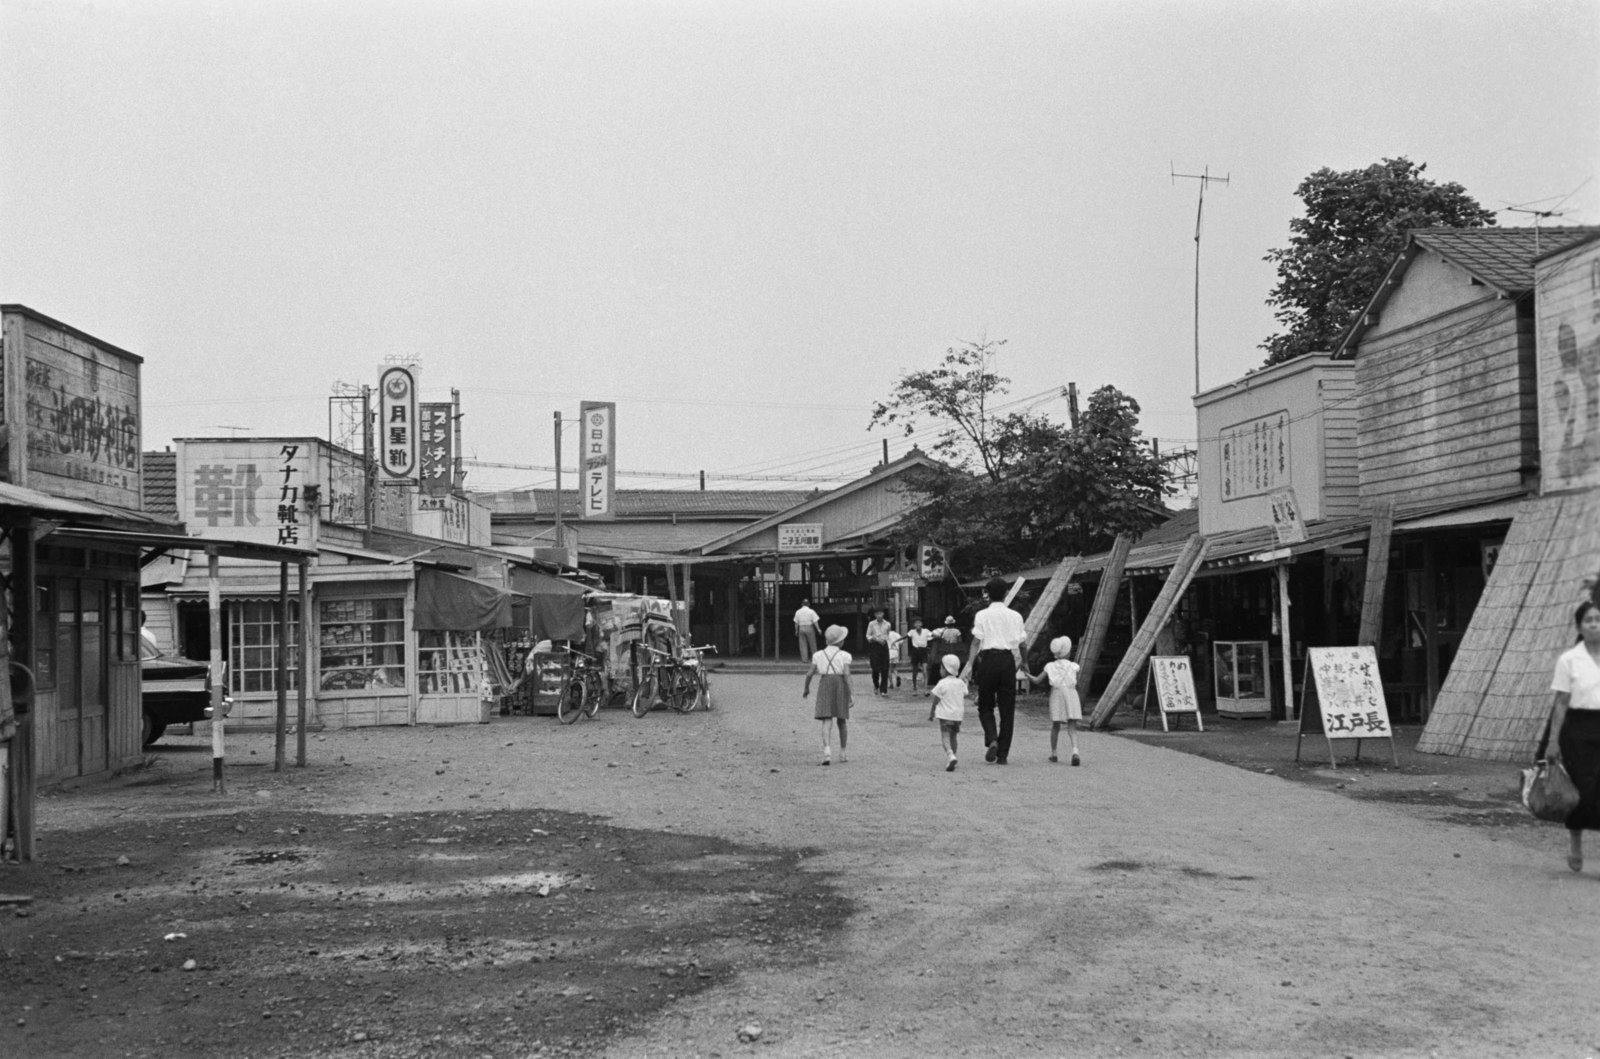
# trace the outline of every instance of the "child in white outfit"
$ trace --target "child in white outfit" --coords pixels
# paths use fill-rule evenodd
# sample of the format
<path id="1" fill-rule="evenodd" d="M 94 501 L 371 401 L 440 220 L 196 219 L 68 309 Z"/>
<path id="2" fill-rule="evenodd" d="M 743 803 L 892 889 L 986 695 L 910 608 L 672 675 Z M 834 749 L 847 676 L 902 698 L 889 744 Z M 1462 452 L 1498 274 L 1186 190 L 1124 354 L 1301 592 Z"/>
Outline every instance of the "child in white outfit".
<path id="1" fill-rule="evenodd" d="M 1067 725 L 1071 747 L 1071 765 L 1080 766 L 1080 756 L 1076 738 L 1078 723 L 1082 718 L 1080 698 L 1076 687 L 1081 666 L 1067 659 L 1073 645 L 1070 637 L 1062 636 L 1050 641 L 1053 660 L 1046 665 L 1042 674 L 1029 674 L 1030 680 L 1036 684 L 1048 681 L 1051 687 L 1049 707 L 1051 723 L 1049 762 L 1058 762 L 1057 749 L 1059 733 L 1063 723 Z"/>
<path id="2" fill-rule="evenodd" d="M 941 664 L 944 676 L 928 693 L 933 702 L 930 708 L 930 720 L 939 719 L 941 744 L 947 755 L 946 771 L 952 771 L 956 768 L 958 735 L 964 712 L 965 699 L 968 693 L 968 684 L 958 677 L 962 662 L 956 655 L 948 654 L 943 657 Z"/>

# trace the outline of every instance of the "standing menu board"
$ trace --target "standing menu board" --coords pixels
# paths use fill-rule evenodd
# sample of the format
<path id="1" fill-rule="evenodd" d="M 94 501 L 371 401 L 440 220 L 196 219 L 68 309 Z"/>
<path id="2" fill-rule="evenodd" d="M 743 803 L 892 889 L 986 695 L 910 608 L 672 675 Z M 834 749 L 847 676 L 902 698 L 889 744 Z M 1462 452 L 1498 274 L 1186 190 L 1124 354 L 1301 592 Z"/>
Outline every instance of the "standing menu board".
<path id="1" fill-rule="evenodd" d="M 1398 763 L 1374 647 L 1367 645 L 1350 647 L 1313 647 L 1308 649 L 1305 674 L 1302 682 L 1301 721 L 1297 742 L 1297 761 L 1311 711 L 1307 709 L 1306 697 L 1314 694 L 1323 734 L 1328 741 L 1331 763 L 1336 767 L 1332 740 L 1337 739 L 1357 739 L 1355 758 L 1359 759 L 1360 739 L 1389 738 L 1394 761 Z"/>
<path id="2" fill-rule="evenodd" d="M 1187 656 L 1152 656 L 1149 663 L 1144 710 L 1140 725 L 1144 728 L 1153 689 L 1164 730 L 1169 732 L 1168 715 L 1186 713 L 1193 714 L 1199 731 L 1204 731 L 1190 661 Z"/>

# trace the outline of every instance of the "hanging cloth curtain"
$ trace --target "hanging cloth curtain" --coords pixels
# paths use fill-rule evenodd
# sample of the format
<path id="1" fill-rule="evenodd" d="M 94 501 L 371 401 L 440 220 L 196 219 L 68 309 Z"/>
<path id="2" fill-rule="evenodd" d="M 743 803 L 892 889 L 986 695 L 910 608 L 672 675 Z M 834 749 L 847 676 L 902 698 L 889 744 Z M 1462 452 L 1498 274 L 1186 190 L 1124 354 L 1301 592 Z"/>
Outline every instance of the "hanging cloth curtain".
<path id="1" fill-rule="evenodd" d="M 421 630 L 472 632 L 512 626 L 511 609 L 513 594 L 509 591 L 429 567 L 419 567 L 417 571 L 414 627 Z"/>
<path id="2" fill-rule="evenodd" d="M 583 640 L 585 635 L 585 617 L 584 598 L 589 590 L 581 586 L 533 569 L 513 566 L 510 573 L 514 592 L 529 597 L 530 630 L 535 640 Z"/>

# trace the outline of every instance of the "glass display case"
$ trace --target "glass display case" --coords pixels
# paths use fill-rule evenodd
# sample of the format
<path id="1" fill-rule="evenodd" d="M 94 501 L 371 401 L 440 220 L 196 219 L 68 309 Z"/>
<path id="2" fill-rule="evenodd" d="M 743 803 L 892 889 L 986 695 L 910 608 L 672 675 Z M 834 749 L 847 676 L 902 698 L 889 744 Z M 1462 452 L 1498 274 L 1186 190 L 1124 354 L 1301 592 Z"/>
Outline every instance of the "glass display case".
<path id="1" fill-rule="evenodd" d="M 1270 717 L 1272 706 L 1270 653 L 1268 641 L 1213 641 L 1213 666 L 1216 706 L 1219 716 L 1227 718 L 1253 718 Z"/>

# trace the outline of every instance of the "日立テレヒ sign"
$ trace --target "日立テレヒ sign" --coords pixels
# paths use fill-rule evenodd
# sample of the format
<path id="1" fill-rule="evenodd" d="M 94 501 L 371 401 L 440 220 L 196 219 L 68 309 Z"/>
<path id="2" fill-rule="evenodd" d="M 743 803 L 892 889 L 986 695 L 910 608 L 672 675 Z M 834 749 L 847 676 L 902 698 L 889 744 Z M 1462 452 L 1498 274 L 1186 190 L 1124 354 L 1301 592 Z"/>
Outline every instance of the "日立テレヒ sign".
<path id="1" fill-rule="evenodd" d="M 580 425 L 581 479 L 580 512 L 582 518 L 592 520 L 610 520 L 615 518 L 615 402 L 581 402 L 580 407 Z"/>

